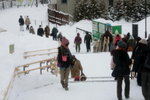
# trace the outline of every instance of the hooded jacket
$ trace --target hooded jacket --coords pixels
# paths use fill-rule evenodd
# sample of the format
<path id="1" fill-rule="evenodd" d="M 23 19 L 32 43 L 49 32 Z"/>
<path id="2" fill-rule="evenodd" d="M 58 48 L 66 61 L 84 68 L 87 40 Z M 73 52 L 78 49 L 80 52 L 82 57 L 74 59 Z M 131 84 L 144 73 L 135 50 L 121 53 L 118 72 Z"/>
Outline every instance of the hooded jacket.
<path id="1" fill-rule="evenodd" d="M 130 74 L 130 70 L 129 66 L 131 63 L 131 59 L 130 61 L 129 56 L 125 49 L 126 48 L 119 48 L 115 50 L 114 49 L 112 56 L 113 54 L 113 61 L 116 66 L 115 67 L 112 73 L 112 76 L 115 77 L 123 76 L 128 75 Z"/>

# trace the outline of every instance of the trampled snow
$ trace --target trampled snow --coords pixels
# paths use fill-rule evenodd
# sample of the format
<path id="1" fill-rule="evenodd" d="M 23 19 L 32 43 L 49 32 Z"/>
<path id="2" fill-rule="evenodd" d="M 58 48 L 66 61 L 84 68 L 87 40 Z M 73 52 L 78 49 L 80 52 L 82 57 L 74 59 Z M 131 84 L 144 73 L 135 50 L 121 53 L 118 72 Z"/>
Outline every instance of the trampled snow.
<path id="1" fill-rule="evenodd" d="M 39 5 L 38 8 L 33 6 L 31 7 L 24 7 L 1 10 L 0 17 L 0 28 L 7 30 L 6 32 L 0 32 L 0 57 L 1 61 L 0 65 L 0 100 L 3 100 L 6 91 L 13 74 L 15 67 L 25 64 L 49 58 L 56 56 L 56 55 L 41 56 L 31 57 L 24 60 L 24 52 L 28 51 L 46 49 L 53 48 L 57 48 L 59 43 L 57 41 L 53 41 L 52 38 L 40 37 L 36 35 L 30 34 L 26 29 L 23 33 L 19 31 L 19 25 L 18 20 L 21 14 L 23 17 L 28 16 L 31 20 L 32 25 L 36 32 L 39 25 L 42 24 L 42 27 L 44 27 L 48 24 L 47 17 L 47 6 Z M 73 83 L 69 82 L 69 91 L 65 91 L 61 86 L 59 82 L 59 75 L 57 76 L 53 75 L 45 70 L 43 70 L 43 74 L 41 76 L 39 70 L 28 73 L 27 75 L 22 74 L 22 75 L 16 77 L 12 88 L 10 92 L 9 99 L 7 100 L 51 100 L 61 100 L 59 99 L 68 100 L 117 100 L 116 91 L 116 82 L 77 82 Z M 81 48 L 81 53 L 75 53 L 74 40 L 75 35 L 76 37 L 76 28 L 80 28 L 92 32 L 92 22 L 87 20 L 83 20 L 72 25 L 58 26 L 57 27 L 61 33 L 69 39 L 70 43 L 69 47 L 72 53 L 80 60 L 83 67 L 85 73 L 87 77 L 111 77 L 110 62 L 111 57 L 109 52 L 105 52 L 95 53 L 89 52 L 91 53 L 86 53 L 85 45 L 82 41 Z M 131 80 L 131 85 L 130 98 L 127 100 L 144 100 L 142 95 L 141 88 L 136 85 L 136 80 Z M 102 19 L 98 19 L 102 22 L 106 23 L 110 23 L 114 25 L 122 25 L 123 29 L 122 30 L 124 35 L 128 32 L 132 33 L 132 23 L 127 23 L 123 21 L 115 22 L 107 21 Z M 144 37 L 144 20 L 138 23 L 139 27 L 139 36 Z M 15 51 L 12 55 L 9 52 L 9 46 L 14 43 Z M 113 80 L 113 78 L 102 78 L 96 80 Z M 85 35 L 82 31 L 77 30 L 81 34 L 82 40 Z M 51 29 L 57 25 L 49 23 Z M 39 63 L 34 65 L 29 67 L 39 67 Z M 148 28 L 150 21 L 148 17 Z M 150 32 L 148 29 L 148 33 Z M 124 100 L 124 95 L 123 98 Z"/>

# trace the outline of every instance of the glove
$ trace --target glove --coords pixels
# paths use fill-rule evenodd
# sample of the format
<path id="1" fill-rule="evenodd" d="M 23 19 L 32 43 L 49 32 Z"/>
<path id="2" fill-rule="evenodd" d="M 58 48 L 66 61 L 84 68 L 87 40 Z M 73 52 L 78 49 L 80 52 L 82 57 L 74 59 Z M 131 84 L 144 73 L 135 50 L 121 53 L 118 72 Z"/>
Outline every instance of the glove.
<path id="1" fill-rule="evenodd" d="M 131 72 L 131 79 L 134 79 L 136 76 L 136 72 Z"/>

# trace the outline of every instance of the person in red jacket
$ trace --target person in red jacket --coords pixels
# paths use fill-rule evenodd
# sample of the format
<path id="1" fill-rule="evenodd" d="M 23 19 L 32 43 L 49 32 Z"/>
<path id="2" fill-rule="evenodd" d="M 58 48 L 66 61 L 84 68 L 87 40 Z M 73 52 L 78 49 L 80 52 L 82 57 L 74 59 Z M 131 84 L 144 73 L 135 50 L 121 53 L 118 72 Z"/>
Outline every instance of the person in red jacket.
<path id="1" fill-rule="evenodd" d="M 116 36 L 115 34 L 114 41 L 114 46 L 116 49 L 117 43 L 118 41 L 123 39 L 121 37 L 118 33 Z"/>
<path id="2" fill-rule="evenodd" d="M 80 52 L 80 45 L 82 42 L 82 40 L 79 33 L 77 33 L 77 35 L 74 40 L 76 52 Z"/>

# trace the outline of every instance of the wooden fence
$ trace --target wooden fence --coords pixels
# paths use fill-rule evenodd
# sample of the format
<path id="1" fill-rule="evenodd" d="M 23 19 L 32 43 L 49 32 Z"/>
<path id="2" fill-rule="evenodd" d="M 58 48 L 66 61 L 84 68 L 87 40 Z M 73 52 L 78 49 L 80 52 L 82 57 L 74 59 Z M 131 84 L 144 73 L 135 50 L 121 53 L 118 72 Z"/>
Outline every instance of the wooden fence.
<path id="1" fill-rule="evenodd" d="M 28 51 L 24 52 L 24 57 L 25 59 L 29 57 L 40 56 L 46 55 L 57 54 L 57 50 L 56 52 L 57 48 L 52 48 L 50 49 L 44 49 L 40 50 Z M 51 53 L 52 50 L 56 50 L 52 52 Z"/>
<path id="2" fill-rule="evenodd" d="M 49 58 L 51 59 L 47 59 L 43 60 L 30 63 L 23 65 L 19 65 L 21 66 L 16 67 L 17 75 L 25 73 L 23 74 L 27 74 L 31 71 L 37 70 L 40 69 L 40 74 L 42 74 L 42 70 L 46 68 L 47 68 L 47 72 L 50 68 L 52 72 L 53 69 L 57 69 L 58 71 L 57 66 L 57 62 L 56 58 Z M 34 64 L 38 64 L 39 62 L 40 66 L 35 68 L 32 68 L 27 70 L 25 69 L 30 67 L 29 66 Z M 44 63 L 46 63 L 46 65 L 44 66 L 41 65 Z M 23 68 L 23 70 L 22 72 L 20 68 Z"/>
<path id="3" fill-rule="evenodd" d="M 50 9 L 49 7 L 48 12 L 48 21 L 52 23 L 60 25 L 69 24 L 69 13 L 68 15 L 53 9 Z"/>

